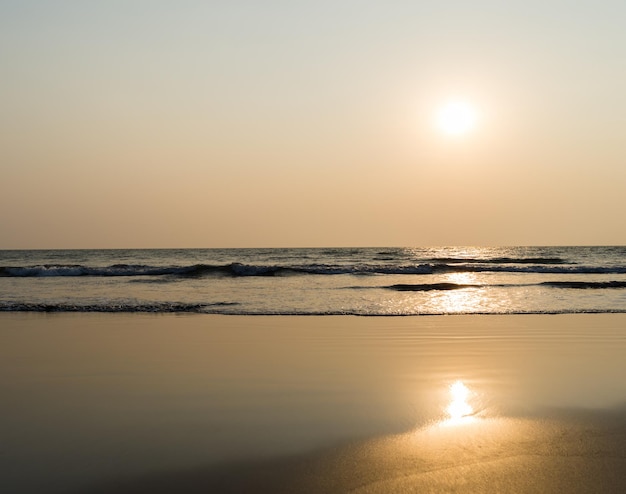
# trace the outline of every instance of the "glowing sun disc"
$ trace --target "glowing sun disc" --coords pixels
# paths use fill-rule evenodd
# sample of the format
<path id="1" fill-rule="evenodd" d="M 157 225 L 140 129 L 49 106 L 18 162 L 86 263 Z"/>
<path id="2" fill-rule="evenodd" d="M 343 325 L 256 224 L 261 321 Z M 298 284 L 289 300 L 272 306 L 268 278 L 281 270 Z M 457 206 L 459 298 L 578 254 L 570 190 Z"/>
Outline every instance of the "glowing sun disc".
<path id="1" fill-rule="evenodd" d="M 475 109 L 469 104 L 463 101 L 450 101 L 439 110 L 437 117 L 437 122 L 440 129 L 447 134 L 454 135 L 459 135 L 464 134 L 471 130 L 475 127 L 477 116 Z"/>

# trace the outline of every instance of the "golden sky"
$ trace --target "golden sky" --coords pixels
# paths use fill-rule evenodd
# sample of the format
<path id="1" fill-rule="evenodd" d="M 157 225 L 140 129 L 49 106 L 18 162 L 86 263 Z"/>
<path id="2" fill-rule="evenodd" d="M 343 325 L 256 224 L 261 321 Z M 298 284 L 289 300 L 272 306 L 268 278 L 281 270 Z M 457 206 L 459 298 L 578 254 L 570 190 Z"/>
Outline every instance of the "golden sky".
<path id="1" fill-rule="evenodd" d="M 0 248 L 210 247 L 626 244 L 623 214 L 626 209 L 626 2 L 476 1 L 218 1 L 182 0 L 175 2 L 134 0 L 98 2 L 25 0 L 0 2 Z M 446 132 L 437 121 L 443 107 L 456 100 L 474 111 L 475 123 L 460 133 Z"/>

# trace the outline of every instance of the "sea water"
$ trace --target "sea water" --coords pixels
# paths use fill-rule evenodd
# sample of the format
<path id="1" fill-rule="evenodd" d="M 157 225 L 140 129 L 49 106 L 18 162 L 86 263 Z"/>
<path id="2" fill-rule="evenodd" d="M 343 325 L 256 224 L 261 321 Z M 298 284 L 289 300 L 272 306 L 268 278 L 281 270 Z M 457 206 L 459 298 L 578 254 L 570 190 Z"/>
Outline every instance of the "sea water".
<path id="1" fill-rule="evenodd" d="M 0 250 L 0 311 L 71 312 L 177 312 L 253 315 L 361 315 L 365 316 L 461 314 L 604 313 L 626 312 L 626 247 L 609 246 L 605 247 L 496 247 L 373 248 L 173 249 L 89 250 Z"/>

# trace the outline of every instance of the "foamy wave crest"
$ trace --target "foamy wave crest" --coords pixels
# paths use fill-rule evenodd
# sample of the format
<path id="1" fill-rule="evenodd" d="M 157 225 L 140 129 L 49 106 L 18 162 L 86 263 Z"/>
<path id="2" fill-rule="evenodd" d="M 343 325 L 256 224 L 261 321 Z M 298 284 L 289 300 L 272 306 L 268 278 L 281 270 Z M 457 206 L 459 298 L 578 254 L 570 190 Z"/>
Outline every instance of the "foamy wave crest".
<path id="1" fill-rule="evenodd" d="M 240 305 L 236 303 L 223 302 L 199 304 L 175 302 L 129 302 L 125 301 L 119 302 L 112 301 L 105 303 L 78 303 L 74 304 L 68 303 L 53 303 L 6 302 L 0 301 L 0 312 L 82 312 L 125 313 L 215 313 L 222 312 L 218 309 Z"/>
<path id="2" fill-rule="evenodd" d="M 137 264 L 118 264 L 102 267 L 79 265 L 60 264 L 25 266 L 8 266 L 0 267 L 0 277 L 57 277 L 100 276 L 104 277 L 125 276 L 176 276 L 180 277 L 225 276 L 241 277 L 250 276 L 317 275 L 339 275 L 343 274 L 362 275 L 421 275 L 472 272 L 476 273 L 485 272 L 535 273 L 544 274 L 626 274 L 626 266 L 593 266 L 520 263 L 515 262 L 499 264 L 483 263 L 429 263 L 400 265 L 378 264 L 310 264 L 261 265 L 236 263 L 220 265 L 198 264 L 182 266 L 156 266 Z"/>
<path id="3" fill-rule="evenodd" d="M 433 266 L 425 264 L 414 266 L 404 266 L 394 267 L 371 265 L 329 265 L 321 264 L 299 265 L 254 265 L 238 263 L 232 263 L 223 265 L 214 265 L 198 264 L 186 266 L 158 266 L 118 264 L 105 267 L 93 267 L 81 265 L 44 265 L 8 267 L 0 267 L 0 277 L 52 277 L 65 276 L 69 277 L 88 276 L 192 276 L 219 275 L 234 276 L 275 276 L 293 274 L 333 275 L 340 274 L 429 274 L 433 273 Z"/>
<path id="4" fill-rule="evenodd" d="M 131 314 L 148 313 L 159 314 L 176 313 L 263 316 L 336 316 L 345 315 L 373 317 L 430 316 L 448 315 L 529 314 L 583 314 L 606 313 L 626 313 L 626 309 L 574 309 L 542 310 L 526 310 L 520 309 L 506 310 L 498 309 L 491 311 L 457 311 L 451 312 L 432 310 L 397 310 L 378 308 L 357 308 L 337 310 L 293 309 L 257 309 L 247 308 L 237 303 L 221 302 L 210 304 L 171 302 L 114 302 L 110 301 L 105 303 L 53 303 L 4 302 L 0 301 L 0 312 L 66 313 L 126 313 Z"/>

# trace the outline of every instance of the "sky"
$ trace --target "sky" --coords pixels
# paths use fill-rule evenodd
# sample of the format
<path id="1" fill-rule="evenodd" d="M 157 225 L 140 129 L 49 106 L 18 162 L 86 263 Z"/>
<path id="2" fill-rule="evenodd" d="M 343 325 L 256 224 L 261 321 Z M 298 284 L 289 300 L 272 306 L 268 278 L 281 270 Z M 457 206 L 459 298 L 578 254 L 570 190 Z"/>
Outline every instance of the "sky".
<path id="1" fill-rule="evenodd" d="M 494 245 L 625 245 L 623 219 L 626 203 L 626 1 L 479 1 L 322 0 L 312 1 L 86 0 L 0 0 L 0 248 L 116 248 Z M 476 124 L 460 135 L 447 133 L 437 125 L 438 112 L 450 101 L 464 101 L 475 112 Z"/>

